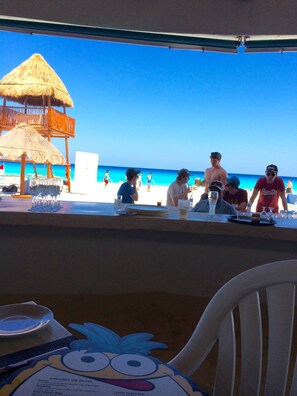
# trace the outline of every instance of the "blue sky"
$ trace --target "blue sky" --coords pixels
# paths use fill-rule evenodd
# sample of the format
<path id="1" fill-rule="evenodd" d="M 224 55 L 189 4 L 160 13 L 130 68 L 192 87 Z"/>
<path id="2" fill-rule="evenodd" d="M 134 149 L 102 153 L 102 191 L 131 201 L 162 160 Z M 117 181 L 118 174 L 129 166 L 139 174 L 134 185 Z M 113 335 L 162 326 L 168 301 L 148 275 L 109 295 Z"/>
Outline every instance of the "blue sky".
<path id="1" fill-rule="evenodd" d="M 280 175 L 297 176 L 296 146 L 297 110 L 297 53 L 256 54 L 228 54 L 182 50 L 68 38 L 0 32 L 1 44 L 0 79 L 34 53 L 40 53 L 64 82 L 74 103 L 75 108 L 67 110 L 67 114 L 76 119 L 76 138 L 69 141 L 71 162 L 75 162 L 75 151 L 99 153 L 99 164 L 118 166 L 175 169 L 184 167 L 202 172 L 209 165 L 209 155 L 211 151 L 219 151 L 223 154 L 222 165 L 229 173 L 263 174 L 267 164 L 274 163 L 278 165 Z M 64 152 L 64 143 L 58 139 L 52 139 L 53 143 Z"/>

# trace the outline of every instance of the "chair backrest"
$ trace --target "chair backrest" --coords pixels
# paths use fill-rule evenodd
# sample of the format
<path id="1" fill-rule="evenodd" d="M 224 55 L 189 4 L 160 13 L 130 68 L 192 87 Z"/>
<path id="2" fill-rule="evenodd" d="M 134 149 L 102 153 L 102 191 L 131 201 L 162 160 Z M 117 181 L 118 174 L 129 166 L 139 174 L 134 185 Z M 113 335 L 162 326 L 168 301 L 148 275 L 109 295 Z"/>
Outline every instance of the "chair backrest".
<path id="1" fill-rule="evenodd" d="M 296 356 L 291 356 L 291 350 L 294 326 L 295 300 L 295 290 L 297 282 L 297 260 L 287 260 L 265 264 L 246 271 L 236 276 L 229 281 L 214 295 L 200 319 L 190 339 L 178 355 L 168 363 L 189 376 L 202 364 L 216 342 L 218 342 L 218 352 L 215 383 L 213 389 L 213 395 L 221 395 L 232 396 L 234 392 L 235 375 L 238 371 L 238 355 L 240 355 L 240 374 L 239 395 L 255 395 L 263 394 L 267 396 L 297 395 L 297 377 Z M 263 367 L 263 312 L 267 307 L 268 324 L 267 366 Z M 240 340 L 240 354 L 236 349 L 236 338 L 239 334 Z M 234 320 L 235 311 L 239 313 L 239 321 Z M 290 381 L 288 376 L 289 368 L 292 373 Z"/>

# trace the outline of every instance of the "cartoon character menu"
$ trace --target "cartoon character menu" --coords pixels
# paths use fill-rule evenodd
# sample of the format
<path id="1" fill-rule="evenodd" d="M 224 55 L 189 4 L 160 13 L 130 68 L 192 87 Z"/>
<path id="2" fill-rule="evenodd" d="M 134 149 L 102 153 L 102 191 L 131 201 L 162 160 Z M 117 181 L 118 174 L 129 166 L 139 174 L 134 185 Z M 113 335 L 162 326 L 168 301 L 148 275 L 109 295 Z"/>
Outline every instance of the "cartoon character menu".
<path id="1" fill-rule="evenodd" d="M 30 395 L 34 396 L 51 395 L 73 396 L 86 395 L 123 396 L 161 396 L 165 395 L 184 396 L 190 395 L 201 396 L 206 395 L 199 390 L 192 380 L 177 372 L 174 368 L 163 363 L 149 355 L 152 349 L 166 348 L 166 345 L 149 340 L 154 336 L 146 333 L 137 333 L 121 337 L 110 330 L 99 325 L 91 323 L 87 323 L 83 325 L 73 324 L 69 326 L 85 335 L 86 339 L 74 341 L 69 351 L 60 354 L 55 353 L 44 359 L 33 362 L 30 366 L 16 372 L 0 390 L 0 395 Z"/>

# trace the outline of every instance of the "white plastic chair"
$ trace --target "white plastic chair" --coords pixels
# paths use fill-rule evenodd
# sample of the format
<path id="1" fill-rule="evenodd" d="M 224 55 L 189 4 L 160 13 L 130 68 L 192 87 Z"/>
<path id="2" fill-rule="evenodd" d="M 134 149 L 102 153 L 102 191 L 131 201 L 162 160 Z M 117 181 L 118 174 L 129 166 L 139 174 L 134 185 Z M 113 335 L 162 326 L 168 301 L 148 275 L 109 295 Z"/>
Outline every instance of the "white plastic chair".
<path id="1" fill-rule="evenodd" d="M 294 356 L 294 366 L 292 380 L 288 380 L 294 322 L 295 304 L 295 290 L 297 282 L 297 260 L 285 260 L 262 265 L 246 271 L 236 276 L 225 284 L 210 301 L 190 339 L 178 355 L 172 359 L 169 363 L 185 374 L 190 375 L 201 365 L 218 340 L 218 353 L 215 383 L 213 389 L 213 395 L 220 395 L 232 396 L 234 392 L 234 386 L 237 361 L 235 328 L 234 313 L 235 308 L 238 307 L 240 322 L 238 333 L 240 333 L 240 363 L 241 367 L 240 374 L 239 395 L 255 396 L 261 394 L 268 396 L 279 396 L 287 394 L 291 396 L 297 396 L 297 377 L 296 356 Z M 259 291 L 265 291 L 268 317 L 268 344 L 267 371 L 263 365 L 263 341 L 262 320 L 264 297 L 259 295 Z"/>

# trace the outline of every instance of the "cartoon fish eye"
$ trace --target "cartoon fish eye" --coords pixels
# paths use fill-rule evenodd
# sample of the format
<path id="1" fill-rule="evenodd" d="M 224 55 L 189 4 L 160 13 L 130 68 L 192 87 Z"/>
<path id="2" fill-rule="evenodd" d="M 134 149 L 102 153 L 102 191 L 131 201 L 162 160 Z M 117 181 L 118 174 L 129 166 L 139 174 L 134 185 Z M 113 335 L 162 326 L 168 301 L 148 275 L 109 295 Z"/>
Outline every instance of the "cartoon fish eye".
<path id="1" fill-rule="evenodd" d="M 110 363 L 113 369 L 119 372 L 127 375 L 140 376 L 147 375 L 151 374 L 157 370 L 157 366 L 154 361 L 146 357 L 140 355 L 132 354 L 122 354 L 124 355 L 119 355 L 113 358 Z"/>
<path id="2" fill-rule="evenodd" d="M 110 361 L 108 357 L 102 353 L 97 352 L 95 353 L 89 353 L 85 351 L 73 351 L 65 355 L 62 360 L 64 365 L 69 368 L 77 371 L 86 372 L 99 371 L 103 369 L 109 365 Z"/>

